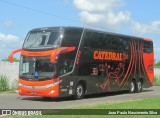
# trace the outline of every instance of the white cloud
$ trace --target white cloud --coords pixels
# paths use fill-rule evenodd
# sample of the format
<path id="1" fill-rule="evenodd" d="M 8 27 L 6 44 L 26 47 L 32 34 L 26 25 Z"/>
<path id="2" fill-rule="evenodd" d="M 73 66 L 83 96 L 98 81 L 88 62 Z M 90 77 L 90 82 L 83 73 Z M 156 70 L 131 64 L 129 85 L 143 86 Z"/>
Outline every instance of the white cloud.
<path id="1" fill-rule="evenodd" d="M 91 23 L 97 23 L 103 19 L 103 15 L 99 14 L 91 14 L 90 12 L 86 11 L 82 11 L 80 14 L 81 20 L 82 22 Z"/>
<path id="2" fill-rule="evenodd" d="M 130 12 L 126 11 L 117 11 L 117 9 L 122 7 L 123 5 L 124 7 L 124 2 L 121 0 L 87 0 L 74 0 L 73 3 L 76 8 L 80 10 L 79 17 L 80 15 L 81 22 L 87 25 L 102 27 L 104 28 L 105 27 L 106 29 L 115 30 L 119 29 L 121 25 L 124 25 L 130 21 Z"/>
<path id="3" fill-rule="evenodd" d="M 22 39 L 21 41 L 19 37 L 12 34 L 6 34 L 0 33 L 0 61 L 5 58 L 9 56 L 12 51 L 16 49 L 21 48 L 22 44 Z"/>
<path id="4" fill-rule="evenodd" d="M 107 11 L 112 9 L 115 8 L 119 7 L 124 5 L 123 1 L 122 3 L 121 0 L 106 0 L 108 1 L 104 0 L 74 0 L 73 2 L 76 7 L 77 8 L 82 11 L 86 11 L 95 12 L 101 11 L 103 12 L 107 10 Z"/>
<path id="5" fill-rule="evenodd" d="M 125 1 L 123 0 L 73 0 L 74 7 L 75 6 L 80 12 L 79 14 L 81 22 L 85 25 L 91 26 L 94 27 L 104 28 L 108 30 L 119 31 L 124 31 L 126 26 L 128 27 L 127 30 L 129 29 L 128 33 L 130 34 L 134 33 L 135 34 L 160 34 L 160 21 L 154 21 L 148 24 L 141 23 L 137 21 L 134 20 L 131 16 L 131 12 L 129 11 L 125 11 L 120 8 L 123 8 L 125 5 Z"/>
<path id="6" fill-rule="evenodd" d="M 9 42 L 16 42 L 20 39 L 16 36 L 11 34 L 6 34 L 0 33 L 0 41 Z"/>
<path id="7" fill-rule="evenodd" d="M 136 33 L 137 33 L 137 31 L 142 34 L 147 34 L 145 33 L 152 34 L 160 34 L 160 21 L 153 21 L 149 24 L 144 24 L 137 22 L 133 22 L 132 25 L 132 31 Z"/>

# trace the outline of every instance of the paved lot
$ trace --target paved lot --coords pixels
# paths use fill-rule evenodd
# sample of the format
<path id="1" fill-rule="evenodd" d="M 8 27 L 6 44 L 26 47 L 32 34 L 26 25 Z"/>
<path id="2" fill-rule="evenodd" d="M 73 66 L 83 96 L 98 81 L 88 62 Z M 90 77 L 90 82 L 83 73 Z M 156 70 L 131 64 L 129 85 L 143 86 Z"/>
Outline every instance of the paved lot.
<path id="1" fill-rule="evenodd" d="M 78 106 L 90 104 L 105 103 L 112 103 L 126 101 L 134 100 L 138 99 L 147 98 L 160 98 L 160 86 L 156 86 L 146 89 L 145 88 L 143 93 L 141 93 L 130 94 L 127 92 L 107 93 L 103 94 L 93 95 L 85 96 L 85 98 L 81 100 L 75 100 L 71 98 L 67 98 L 53 99 L 46 100 L 40 97 L 32 97 L 20 96 L 16 93 L 12 94 L 0 94 L 0 109 L 58 109 Z"/>

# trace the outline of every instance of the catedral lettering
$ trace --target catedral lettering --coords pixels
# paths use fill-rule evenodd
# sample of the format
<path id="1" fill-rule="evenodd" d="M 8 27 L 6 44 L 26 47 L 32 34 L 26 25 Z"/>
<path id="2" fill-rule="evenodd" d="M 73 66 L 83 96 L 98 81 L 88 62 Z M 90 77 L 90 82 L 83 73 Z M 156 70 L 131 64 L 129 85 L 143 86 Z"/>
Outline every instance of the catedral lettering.
<path id="1" fill-rule="evenodd" d="M 77 99 L 82 99 L 85 95 L 89 94 L 106 92 L 128 90 L 132 93 L 139 92 L 143 92 L 143 87 L 146 88 L 151 87 L 154 81 L 154 72 L 153 68 L 154 62 L 153 41 L 149 39 L 130 36 L 112 33 L 90 29 L 85 28 L 73 27 L 47 27 L 45 28 L 39 28 L 31 30 L 27 35 L 25 40 L 21 49 L 14 50 L 10 55 L 10 61 L 12 64 L 14 54 L 19 52 L 20 54 L 18 87 L 19 95 L 24 96 L 29 96 L 52 97 L 50 98 L 73 96 Z"/>
<path id="2" fill-rule="evenodd" d="M 111 60 L 122 61 L 123 57 L 122 58 L 122 53 L 111 52 L 101 51 L 94 51 L 94 59 L 99 60 Z"/>

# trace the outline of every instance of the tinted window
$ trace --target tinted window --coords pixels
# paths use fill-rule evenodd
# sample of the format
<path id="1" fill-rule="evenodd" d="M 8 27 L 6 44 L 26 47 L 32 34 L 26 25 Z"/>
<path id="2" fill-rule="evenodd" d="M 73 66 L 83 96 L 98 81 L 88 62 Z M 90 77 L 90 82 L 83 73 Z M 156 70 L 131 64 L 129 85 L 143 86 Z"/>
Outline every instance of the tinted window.
<path id="1" fill-rule="evenodd" d="M 144 41 L 144 50 L 143 48 L 144 53 L 149 53 L 153 52 L 153 42 Z"/>
<path id="2" fill-rule="evenodd" d="M 100 33 L 99 34 L 99 47 L 104 49 L 108 49 L 109 46 L 108 45 L 110 41 L 109 39 L 108 41 L 108 36 L 106 34 Z"/>
<path id="3" fill-rule="evenodd" d="M 125 37 L 114 35 L 102 33 L 93 32 L 89 31 L 87 31 L 85 35 L 84 46 L 85 47 L 97 48 L 101 49 L 116 50 L 125 50 L 125 51 L 129 50 L 129 40 Z"/>
<path id="4" fill-rule="evenodd" d="M 122 47 L 123 45 L 122 49 L 125 51 L 129 51 L 130 47 L 129 49 L 130 45 L 130 38 L 128 37 L 121 37 L 121 41 L 123 41 Z"/>
<path id="5" fill-rule="evenodd" d="M 98 48 L 98 41 L 99 43 L 98 38 L 98 33 L 89 31 L 88 30 L 85 34 L 84 41 L 84 47 Z"/>
<path id="6" fill-rule="evenodd" d="M 117 36 L 111 36 L 110 40 L 111 38 L 110 47 L 111 45 L 110 49 L 117 50 L 123 50 L 123 39 Z"/>
<path id="7" fill-rule="evenodd" d="M 61 45 L 63 47 L 69 47 L 74 46 L 78 47 L 82 33 L 82 30 L 78 29 L 65 29 L 64 34 L 64 35 Z"/>

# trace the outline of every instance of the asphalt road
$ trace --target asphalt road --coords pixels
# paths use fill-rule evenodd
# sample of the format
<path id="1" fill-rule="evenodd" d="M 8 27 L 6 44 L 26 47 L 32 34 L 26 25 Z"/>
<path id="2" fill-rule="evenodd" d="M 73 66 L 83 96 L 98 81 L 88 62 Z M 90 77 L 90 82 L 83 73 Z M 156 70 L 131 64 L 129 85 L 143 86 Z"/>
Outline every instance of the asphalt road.
<path id="1" fill-rule="evenodd" d="M 160 98 L 160 86 L 156 86 L 146 89 L 145 88 L 143 93 L 128 94 L 130 93 L 126 92 L 127 91 L 121 92 L 110 93 L 91 95 L 85 96 L 85 98 L 81 100 L 75 100 L 71 98 L 50 99 L 47 99 L 47 100 L 40 97 L 32 97 L 20 96 L 16 93 L 10 94 L 0 94 L 0 109 L 61 109 L 73 107 L 78 106 L 86 105 L 90 105 L 100 103 L 113 103 L 118 102 L 135 100 L 139 99 L 148 98 Z"/>

